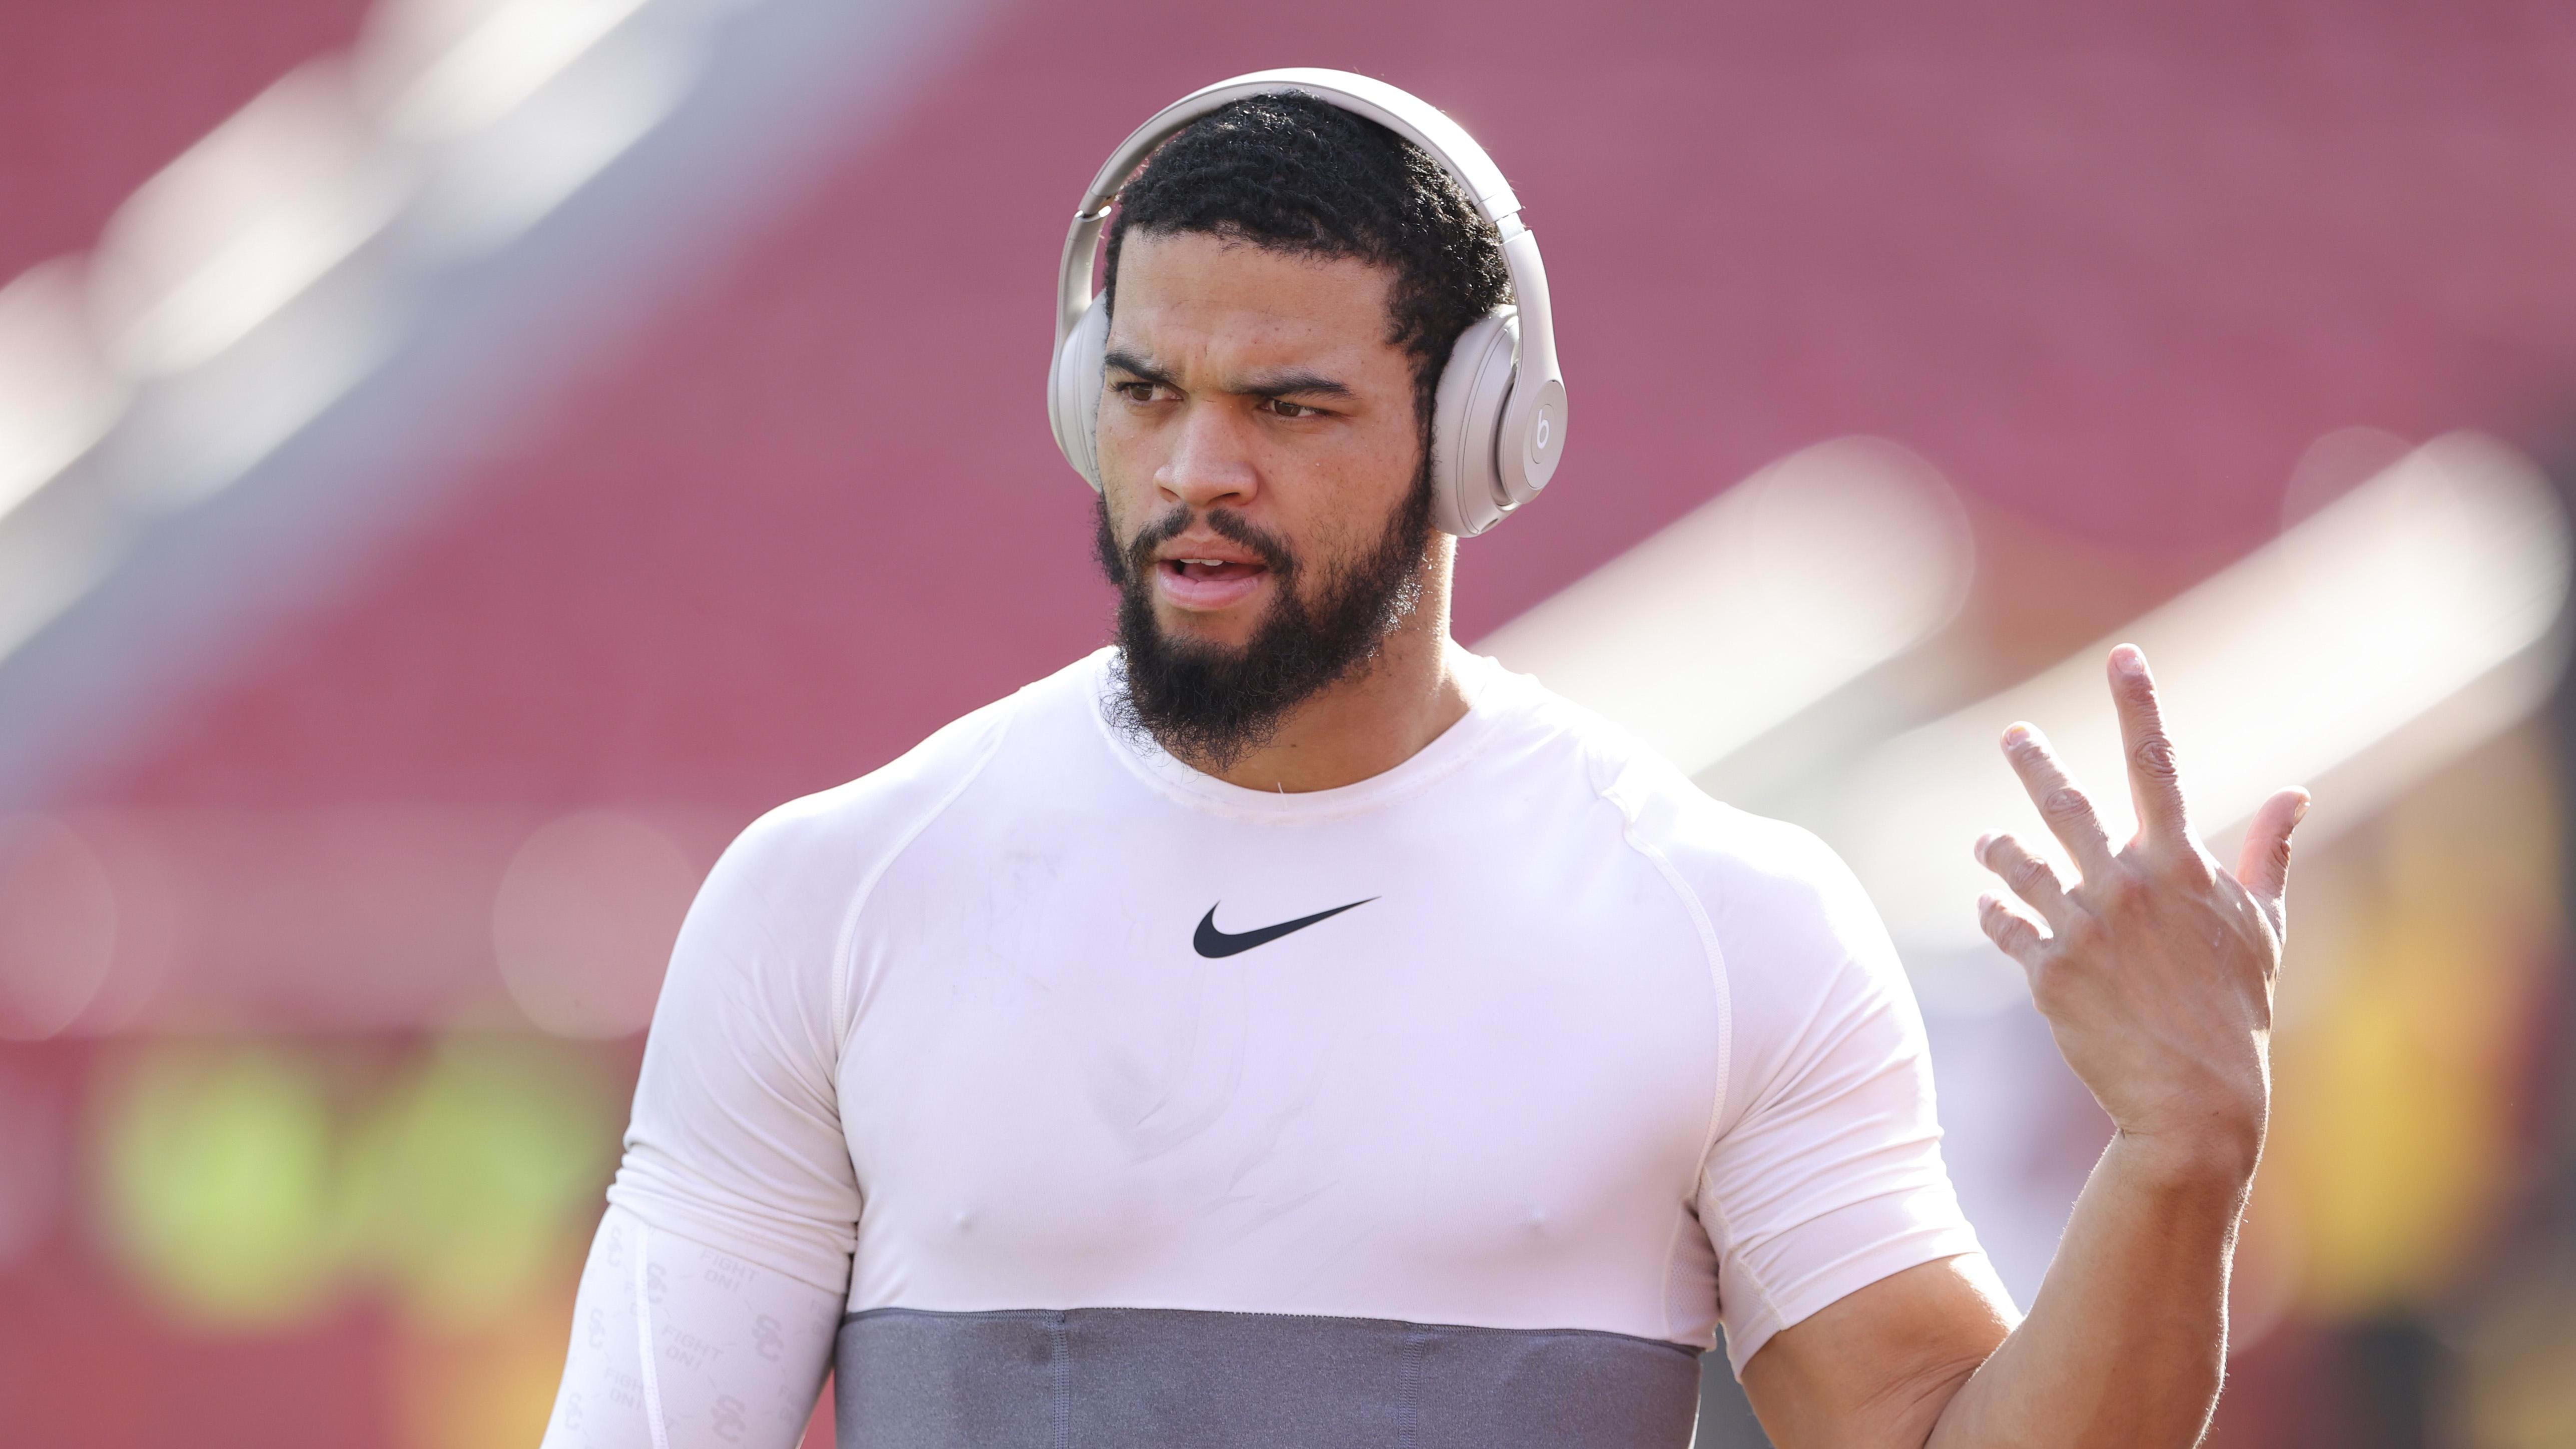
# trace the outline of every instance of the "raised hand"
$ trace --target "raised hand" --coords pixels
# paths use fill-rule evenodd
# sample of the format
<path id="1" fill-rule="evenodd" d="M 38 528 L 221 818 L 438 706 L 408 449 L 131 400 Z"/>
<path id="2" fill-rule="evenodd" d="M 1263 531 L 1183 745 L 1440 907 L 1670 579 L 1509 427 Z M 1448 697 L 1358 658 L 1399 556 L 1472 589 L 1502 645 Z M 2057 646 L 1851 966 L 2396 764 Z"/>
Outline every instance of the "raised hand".
<path id="1" fill-rule="evenodd" d="M 2120 719 L 2139 830 L 2116 854 L 2088 797 L 2066 774 L 2036 728 L 2016 723 L 2002 738 L 2006 756 L 2082 877 L 2063 883 L 2050 865 L 2008 834 L 1980 837 L 1975 853 L 2028 908 L 2027 913 L 1990 894 L 1978 902 L 1985 934 L 2027 970 L 2033 998 L 2069 1064 L 2124 1135 L 2172 1152 L 2175 1162 L 2250 1174 L 2262 1144 L 2269 1099 L 2268 1035 L 2282 945 L 2290 835 L 2310 803 L 2305 790 L 2280 790 L 2257 811 L 2233 874 L 2219 867 L 2189 830 L 2172 743 L 2163 728 L 2153 679 L 2141 651 L 2124 644 L 2109 655 L 2110 684 Z"/>

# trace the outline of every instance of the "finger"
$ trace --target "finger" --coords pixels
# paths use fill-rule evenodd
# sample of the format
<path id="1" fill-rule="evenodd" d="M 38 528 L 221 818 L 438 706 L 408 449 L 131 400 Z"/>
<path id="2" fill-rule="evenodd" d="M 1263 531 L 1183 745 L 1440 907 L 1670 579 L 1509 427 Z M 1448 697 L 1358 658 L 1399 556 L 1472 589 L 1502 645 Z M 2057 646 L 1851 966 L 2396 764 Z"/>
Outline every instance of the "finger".
<path id="1" fill-rule="evenodd" d="M 2037 924 L 1992 894 L 1981 895 L 1978 904 L 1980 925 L 1990 941 L 2029 971 L 2036 971 L 2048 939 Z"/>
<path id="2" fill-rule="evenodd" d="M 2292 788 L 2275 793 L 2258 810 L 2246 834 L 2236 872 L 2237 880 L 2256 896 L 2276 906 L 2284 899 L 2291 851 L 2291 835 L 2308 810 L 2312 799 L 2304 789 Z"/>
<path id="3" fill-rule="evenodd" d="M 2043 736 L 2026 722 L 2008 728 L 2003 738 L 2004 752 L 2053 835 L 2065 846 L 2080 872 L 2088 878 L 2100 879 L 2109 873 L 2112 861 L 2111 846 L 2089 800 L 2058 763 Z"/>
<path id="4" fill-rule="evenodd" d="M 2131 788 L 2142 836 L 2167 847 L 2181 847 L 2188 843 L 2188 828 L 2172 743 L 2164 728 L 2154 681 L 2141 650 L 2125 643 L 2112 649 L 2109 659 L 2110 683 L 2122 730 Z"/>
<path id="5" fill-rule="evenodd" d="M 2053 868 L 2009 834 L 1981 836 L 1974 850 L 1979 861 L 2002 879 L 2020 899 L 2035 909 L 2054 931 L 2065 929 L 2072 907 Z"/>

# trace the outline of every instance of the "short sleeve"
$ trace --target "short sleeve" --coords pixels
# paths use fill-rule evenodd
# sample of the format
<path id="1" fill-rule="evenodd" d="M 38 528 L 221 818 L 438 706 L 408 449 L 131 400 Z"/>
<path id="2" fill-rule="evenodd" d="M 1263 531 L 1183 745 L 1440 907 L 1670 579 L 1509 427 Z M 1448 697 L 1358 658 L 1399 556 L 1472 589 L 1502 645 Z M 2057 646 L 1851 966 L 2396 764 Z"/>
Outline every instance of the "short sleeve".
<path id="1" fill-rule="evenodd" d="M 1698 1212 L 1718 1257 L 1719 1306 L 1731 1364 L 1737 1373 L 1772 1335 L 1858 1289 L 1912 1266 L 1979 1250 L 1942 1163 L 1927 1042 L 1915 1001 L 1883 926 L 1856 880 L 1832 853 L 1807 833 L 1764 822 L 1771 848 L 1759 877 L 1719 888 L 1718 932 L 1730 997 L 1729 1096 L 1699 1189 Z"/>
<path id="2" fill-rule="evenodd" d="M 840 910 L 851 892 L 830 879 L 831 842 L 812 821 L 813 807 L 801 801 L 758 820 L 722 856 L 685 917 L 650 1029 L 623 1158 L 608 1199 L 650 1225 L 838 1294 L 845 1293 L 861 1198 L 839 1117 L 832 993 Z"/>

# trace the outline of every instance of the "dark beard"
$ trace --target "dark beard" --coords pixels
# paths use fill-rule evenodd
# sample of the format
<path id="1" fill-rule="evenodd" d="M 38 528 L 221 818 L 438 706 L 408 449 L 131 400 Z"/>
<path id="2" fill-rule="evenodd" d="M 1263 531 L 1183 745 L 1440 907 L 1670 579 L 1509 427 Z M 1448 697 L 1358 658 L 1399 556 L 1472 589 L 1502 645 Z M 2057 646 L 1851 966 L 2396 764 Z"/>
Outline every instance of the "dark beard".
<path id="1" fill-rule="evenodd" d="M 1190 526 L 1192 510 L 1178 505 L 1120 550 L 1103 498 L 1098 508 L 1095 544 L 1100 565 L 1120 591 L 1115 624 L 1119 653 L 1109 711 L 1113 725 L 1154 738 L 1172 755 L 1204 771 L 1219 774 L 1273 739 L 1290 710 L 1373 661 L 1389 632 L 1418 606 L 1433 529 L 1429 470 L 1427 466 L 1371 552 L 1326 576 L 1317 603 L 1310 608 L 1297 587 L 1302 565 L 1280 540 L 1229 509 L 1206 513 L 1209 530 L 1257 552 L 1275 581 L 1272 606 L 1250 640 L 1239 648 L 1175 639 L 1159 629 L 1152 602 L 1155 549 Z"/>

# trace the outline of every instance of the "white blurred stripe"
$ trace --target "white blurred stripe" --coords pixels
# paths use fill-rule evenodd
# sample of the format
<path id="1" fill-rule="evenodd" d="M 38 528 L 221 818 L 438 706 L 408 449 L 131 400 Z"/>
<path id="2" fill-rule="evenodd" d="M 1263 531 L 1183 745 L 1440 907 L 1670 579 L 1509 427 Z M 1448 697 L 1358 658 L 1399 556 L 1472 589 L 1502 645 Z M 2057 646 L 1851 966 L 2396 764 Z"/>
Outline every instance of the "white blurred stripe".
<path id="1" fill-rule="evenodd" d="M 0 513 L 2 517 L 97 441 L 114 421 L 124 402 L 125 386 L 101 357 L 86 328 L 83 269 L 76 259 L 61 258 L 30 269 L 0 288 Z"/>
<path id="2" fill-rule="evenodd" d="M 941 77 L 994 7 L 982 0 L 928 7 L 891 0 L 378 0 L 353 51 L 301 66 L 142 188 L 112 222 L 99 249 L 0 291 L 0 802 L 35 803 L 105 757 L 273 619 L 311 609 L 361 571 L 373 548 L 427 516 L 479 439 L 508 427 L 678 290 L 676 281 L 751 237 Z"/>
<path id="3" fill-rule="evenodd" d="M 1890 442 L 1847 437 L 1805 449 L 1726 492 L 1515 620 L 1475 647 L 1627 728 L 1689 774 L 1700 771 L 1946 625 L 1963 602 L 1974 566 L 1969 531 L 1956 496 L 1930 464 Z"/>
<path id="4" fill-rule="evenodd" d="M 2361 818 L 2407 784 L 2522 717 L 2544 697 L 2560 667 L 2563 641 L 2554 629 L 2569 586 L 2569 539 L 2565 513 L 2532 462 L 2492 439 L 2459 433 L 2435 440 L 2243 561 L 2028 682 L 1886 742 L 1838 776 L 1810 820 L 1855 866 L 1903 946 L 1928 956 L 1977 946 L 1973 901 L 1993 881 L 1968 854 L 1981 831 L 2008 828 L 2063 859 L 1996 749 L 2001 730 L 2019 719 L 2038 725 L 2098 802 L 2116 840 L 2134 829 L 2120 740 L 2103 673 L 2106 651 L 2121 639 L 2143 647 L 2158 678 L 2197 829 L 2212 836 L 2242 821 L 2274 788 L 2307 782 L 2318 791 L 2306 834 Z"/>
<path id="5" fill-rule="evenodd" d="M 451 1 L 425 6 L 417 0 L 396 0 L 389 10 L 433 13 L 393 17 L 377 33 L 387 51 L 386 66 L 417 70 L 385 110 L 389 129 L 420 140 L 448 139 L 495 124 L 523 105 L 627 20 L 649 0 L 507 0 L 476 6 Z M 426 36 L 444 28 L 454 34 L 445 44 L 424 43 Z"/>
<path id="6" fill-rule="evenodd" d="M 378 147 L 340 56 L 311 61 L 272 85 L 137 189 L 109 221 L 94 261 L 96 302 L 112 357 L 135 380 L 182 372 L 220 356 L 342 264 L 393 221 L 406 197 L 402 168 Z"/>

